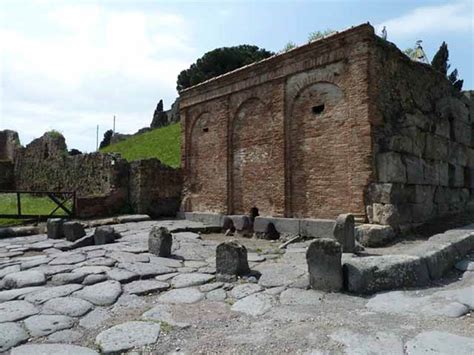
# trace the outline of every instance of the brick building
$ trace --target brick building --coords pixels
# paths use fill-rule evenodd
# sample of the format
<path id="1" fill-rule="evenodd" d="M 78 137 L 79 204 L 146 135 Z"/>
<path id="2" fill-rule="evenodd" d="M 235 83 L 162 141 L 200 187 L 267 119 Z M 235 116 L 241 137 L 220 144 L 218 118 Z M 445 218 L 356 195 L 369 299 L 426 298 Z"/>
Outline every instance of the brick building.
<path id="1" fill-rule="evenodd" d="M 373 223 L 397 226 L 424 222 L 436 216 L 465 209 L 474 194 L 474 189 L 473 106 L 469 98 L 456 92 L 444 76 L 427 65 L 413 62 L 392 44 L 376 36 L 372 26 L 363 24 L 225 74 L 180 92 L 180 113 L 183 130 L 182 165 L 185 176 L 182 206 L 183 211 L 225 214 L 247 214 L 252 207 L 258 207 L 261 216 L 334 219 L 338 214 L 349 213 Z"/>

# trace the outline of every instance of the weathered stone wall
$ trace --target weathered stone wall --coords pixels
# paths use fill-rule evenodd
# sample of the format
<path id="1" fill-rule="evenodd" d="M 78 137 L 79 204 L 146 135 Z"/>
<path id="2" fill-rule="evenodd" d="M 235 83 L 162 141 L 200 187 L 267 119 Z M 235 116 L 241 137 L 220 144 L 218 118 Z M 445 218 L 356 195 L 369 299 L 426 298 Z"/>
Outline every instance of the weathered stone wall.
<path id="1" fill-rule="evenodd" d="M 393 45 L 378 38 L 374 43 L 370 77 L 371 99 L 371 120 L 374 124 L 374 151 L 377 180 L 368 186 L 367 197 L 367 215 L 371 223 L 390 225 L 396 227 L 421 223 L 440 216 L 465 210 L 474 200 L 474 133 L 474 102 L 455 90 L 442 74 L 437 72 L 430 66 L 411 61 Z"/>
<path id="2" fill-rule="evenodd" d="M 13 190 L 15 185 L 14 182 L 14 166 L 13 162 L 9 161 L 0 161 L 0 189 L 7 190 Z"/>
<path id="3" fill-rule="evenodd" d="M 348 212 L 365 217 L 364 191 L 373 176 L 371 126 L 369 121 L 368 82 L 369 45 L 374 36 L 372 26 L 363 25 L 216 78 L 182 92 L 180 99 L 180 114 L 183 131 L 182 161 L 185 176 L 182 209 L 186 211 L 213 212 L 226 214 L 247 213 L 255 205 L 263 216 L 335 218 L 339 213 Z"/>
<path id="4" fill-rule="evenodd" d="M 163 164 L 157 159 L 147 159 L 130 163 L 129 200 L 134 213 L 147 214 L 153 217 L 164 216 L 175 216 L 179 208 L 181 198 L 182 182 L 182 175 L 180 169 L 174 169 Z"/>
<path id="5" fill-rule="evenodd" d="M 0 161 L 12 161 L 15 159 L 15 155 L 20 146 L 20 141 L 17 132 L 9 130 L 0 131 Z"/>

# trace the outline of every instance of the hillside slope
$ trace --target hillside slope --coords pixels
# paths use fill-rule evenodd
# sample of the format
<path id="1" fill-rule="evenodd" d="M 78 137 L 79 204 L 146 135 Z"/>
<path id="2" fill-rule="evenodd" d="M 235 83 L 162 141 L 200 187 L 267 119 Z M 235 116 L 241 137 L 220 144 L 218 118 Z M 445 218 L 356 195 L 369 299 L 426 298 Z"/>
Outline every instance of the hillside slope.
<path id="1" fill-rule="evenodd" d="M 101 149 L 101 152 L 114 152 L 119 153 L 128 161 L 150 158 L 158 158 L 162 163 L 176 168 L 180 166 L 181 132 L 181 127 L 179 122 L 165 127 L 160 128 L 138 135 L 129 138 L 123 141 L 110 145 L 105 148 Z"/>

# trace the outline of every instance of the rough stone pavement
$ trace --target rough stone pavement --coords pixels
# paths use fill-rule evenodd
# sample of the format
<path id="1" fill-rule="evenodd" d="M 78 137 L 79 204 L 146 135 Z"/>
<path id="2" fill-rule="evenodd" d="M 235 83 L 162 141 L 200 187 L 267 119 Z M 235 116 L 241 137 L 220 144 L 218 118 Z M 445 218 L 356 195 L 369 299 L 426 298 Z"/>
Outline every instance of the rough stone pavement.
<path id="1" fill-rule="evenodd" d="M 182 221 L 147 221 L 113 226 L 123 237 L 112 244 L 84 247 L 67 251 L 68 241 L 50 240 L 44 235 L 0 239 L 0 352 L 9 351 L 13 354 L 85 354 L 121 352 L 130 350 L 187 353 L 306 353 L 408 354 L 443 353 L 474 354 L 474 323 L 472 312 L 474 305 L 474 260 L 470 257 L 457 264 L 457 269 L 438 283 L 422 289 L 379 293 L 369 298 L 339 293 L 326 293 L 309 290 L 305 254 L 307 243 L 292 244 L 286 251 L 278 250 L 278 243 L 251 240 L 248 244 L 250 268 L 261 273 L 261 278 L 249 277 L 232 284 L 215 281 L 215 247 L 225 236 L 208 236 L 190 232 L 173 233 L 173 258 L 161 258 L 148 253 L 148 234 L 153 226 L 166 225 L 172 232 L 189 228 L 196 230 L 203 226 L 196 222 Z"/>

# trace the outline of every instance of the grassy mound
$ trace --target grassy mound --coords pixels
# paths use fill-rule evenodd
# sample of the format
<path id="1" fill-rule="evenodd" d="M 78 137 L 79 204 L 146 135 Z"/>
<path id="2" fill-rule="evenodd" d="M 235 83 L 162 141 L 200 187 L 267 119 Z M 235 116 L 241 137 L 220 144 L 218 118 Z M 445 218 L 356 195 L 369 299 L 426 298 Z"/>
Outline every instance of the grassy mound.
<path id="1" fill-rule="evenodd" d="M 160 128 L 138 135 L 132 137 L 125 140 L 108 146 L 100 151 L 105 152 L 111 152 L 120 153 L 123 158 L 129 161 L 151 158 L 158 158 L 162 163 L 176 168 L 180 166 L 181 134 L 181 128 L 179 122 L 165 127 Z"/>

